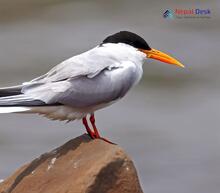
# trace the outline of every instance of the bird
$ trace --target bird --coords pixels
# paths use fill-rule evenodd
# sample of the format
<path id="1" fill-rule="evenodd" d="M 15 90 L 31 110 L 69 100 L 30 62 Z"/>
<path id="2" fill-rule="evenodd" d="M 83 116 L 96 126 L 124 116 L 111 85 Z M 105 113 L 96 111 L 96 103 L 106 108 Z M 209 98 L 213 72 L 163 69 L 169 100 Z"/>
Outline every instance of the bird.
<path id="1" fill-rule="evenodd" d="M 107 37 L 99 44 L 93 48 L 81 54 L 72 57 L 62 62 L 54 67 L 45 74 L 38 77 L 32 80 L 16 86 L 0 88 L 0 113 L 33 113 L 42 115 L 52 120 L 57 120 L 70 122 L 76 120 L 81 120 L 89 136 L 93 139 L 102 139 L 107 142 L 112 143 L 111 141 L 101 136 L 96 126 L 95 113 L 96 111 L 111 105 L 124 97 L 131 88 L 139 82 L 143 74 L 143 65 L 147 59 L 154 59 L 162 62 L 180 67 L 185 67 L 178 60 L 165 53 L 150 47 L 144 39 L 135 33 L 128 31 L 121 31 Z"/>

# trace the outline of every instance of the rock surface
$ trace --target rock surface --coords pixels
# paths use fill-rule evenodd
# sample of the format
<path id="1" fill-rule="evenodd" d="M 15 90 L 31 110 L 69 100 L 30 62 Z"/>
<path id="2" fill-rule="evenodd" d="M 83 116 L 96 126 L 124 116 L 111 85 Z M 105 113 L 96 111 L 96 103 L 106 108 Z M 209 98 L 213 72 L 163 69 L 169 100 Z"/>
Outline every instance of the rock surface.
<path id="1" fill-rule="evenodd" d="M 20 168 L 10 177 L 0 184 L 0 192 L 3 193 L 142 193 L 135 168 L 132 162 L 122 149 L 116 145 L 112 145 L 100 140 L 91 140 L 86 134 L 71 140 L 65 144 L 50 152 L 42 155 L 38 158 Z"/>

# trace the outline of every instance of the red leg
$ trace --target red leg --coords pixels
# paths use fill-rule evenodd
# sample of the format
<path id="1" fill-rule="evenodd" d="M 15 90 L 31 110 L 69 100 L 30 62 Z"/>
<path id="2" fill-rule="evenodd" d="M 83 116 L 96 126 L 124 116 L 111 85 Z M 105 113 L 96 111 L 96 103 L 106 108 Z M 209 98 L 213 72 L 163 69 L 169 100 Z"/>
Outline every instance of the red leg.
<path id="1" fill-rule="evenodd" d="M 95 118 L 94 114 L 95 113 L 91 114 L 90 119 L 91 124 L 93 128 L 95 136 L 95 138 L 101 139 L 111 144 L 115 144 L 107 139 L 101 137 L 95 124 Z"/>
<path id="2" fill-rule="evenodd" d="M 95 124 L 95 118 L 94 114 L 91 114 L 90 119 L 90 121 L 94 130 L 94 132 L 97 138 L 100 138 L 100 135 L 97 128 Z"/>
<path id="3" fill-rule="evenodd" d="M 94 132 L 90 129 L 87 121 L 86 117 L 87 116 L 83 117 L 82 121 L 85 127 L 87 132 L 92 139 L 95 139 L 96 137 Z"/>

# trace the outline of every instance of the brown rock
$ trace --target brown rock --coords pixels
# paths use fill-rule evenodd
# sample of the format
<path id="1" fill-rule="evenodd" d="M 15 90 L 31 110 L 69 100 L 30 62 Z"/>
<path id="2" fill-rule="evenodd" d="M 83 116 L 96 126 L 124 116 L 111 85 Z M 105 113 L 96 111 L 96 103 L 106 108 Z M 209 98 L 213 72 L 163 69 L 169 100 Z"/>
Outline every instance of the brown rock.
<path id="1" fill-rule="evenodd" d="M 0 192 L 3 193 L 142 193 L 135 168 L 132 162 L 124 152 L 122 149 L 115 145 L 109 144 L 101 140 L 92 140 L 86 135 L 82 135 L 82 136 L 75 138 L 58 148 L 48 153 L 43 154 L 43 155 L 17 170 L 13 175 L 0 184 Z"/>

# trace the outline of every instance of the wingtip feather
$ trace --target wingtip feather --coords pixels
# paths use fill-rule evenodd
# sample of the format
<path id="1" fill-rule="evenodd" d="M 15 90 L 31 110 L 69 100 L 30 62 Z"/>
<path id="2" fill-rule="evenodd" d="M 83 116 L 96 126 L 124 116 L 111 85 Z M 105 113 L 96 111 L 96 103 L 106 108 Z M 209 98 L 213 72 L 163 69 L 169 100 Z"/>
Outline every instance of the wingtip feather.
<path id="1" fill-rule="evenodd" d="M 0 114 L 7 113 L 14 113 L 27 112 L 31 110 L 30 108 L 26 107 L 0 107 Z"/>

